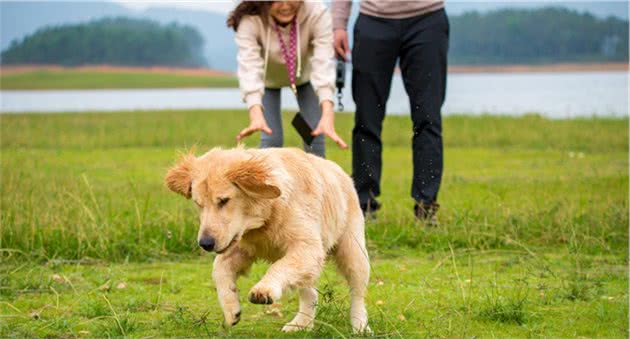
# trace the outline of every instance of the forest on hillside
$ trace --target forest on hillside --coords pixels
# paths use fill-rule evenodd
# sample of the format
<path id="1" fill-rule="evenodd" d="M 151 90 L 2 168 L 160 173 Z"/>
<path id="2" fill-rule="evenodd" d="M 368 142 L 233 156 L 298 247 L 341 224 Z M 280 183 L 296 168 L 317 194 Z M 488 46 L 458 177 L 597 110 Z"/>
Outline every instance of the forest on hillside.
<path id="1" fill-rule="evenodd" d="M 165 26 L 149 20 L 122 18 L 106 18 L 83 24 L 43 28 L 19 42 L 15 41 L 1 56 L 3 64 L 57 64 L 71 66 L 90 64 L 105 64 L 135 66 L 149 66 L 162 65 L 186 67 L 198 67 L 207 65 L 202 53 L 203 38 L 195 28 L 174 23 Z"/>
<path id="2" fill-rule="evenodd" d="M 628 21 L 612 17 L 601 19 L 586 13 L 580 13 L 566 9 L 550 7 L 536 10 L 499 10 L 483 14 L 471 12 L 451 17 L 451 36 L 449 56 L 451 63 L 458 64 L 532 64 L 559 62 L 593 62 L 628 61 Z"/>

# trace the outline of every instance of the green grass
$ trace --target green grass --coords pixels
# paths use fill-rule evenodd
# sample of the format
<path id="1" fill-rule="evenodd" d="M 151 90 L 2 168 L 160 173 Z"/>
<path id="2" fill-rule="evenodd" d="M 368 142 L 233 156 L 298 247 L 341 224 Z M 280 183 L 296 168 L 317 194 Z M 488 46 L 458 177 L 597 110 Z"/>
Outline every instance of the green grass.
<path id="1" fill-rule="evenodd" d="M 524 251 L 473 251 L 435 252 L 428 256 L 419 256 L 417 252 L 403 249 L 388 257 L 378 256 L 371 261 L 373 267 L 368 299 L 371 327 L 377 336 L 408 337 L 576 337 L 621 337 L 627 334 L 627 268 L 624 260 L 610 256 L 581 257 L 561 250 L 542 258 L 529 255 Z M 159 336 L 242 336 L 287 337 L 278 330 L 298 311 L 295 293 L 290 293 L 279 305 L 261 306 L 242 302 L 243 321 L 229 331 L 221 329 L 222 313 L 217 303 L 214 285 L 210 278 L 211 256 L 204 254 L 202 258 L 172 262 L 114 264 L 103 262 L 50 261 L 46 266 L 24 261 L 21 266 L 3 267 L 3 300 L 0 311 L 5 317 L 0 323 L 0 334 L 33 337 L 65 336 L 96 337 L 126 335 L 134 337 Z M 313 333 L 292 335 L 314 337 L 349 336 L 348 289 L 332 266 L 328 264 L 319 284 L 318 322 Z M 570 283 L 578 271 L 589 294 L 589 298 L 576 300 L 568 297 Z M 243 295 L 261 278 L 267 265 L 257 264 L 248 276 L 238 281 Z"/>
<path id="2" fill-rule="evenodd" d="M 628 120 L 597 118 L 554 120 L 531 116 L 517 118 L 453 116 L 444 119 L 445 171 L 440 197 L 440 227 L 430 229 L 414 222 L 409 194 L 411 176 L 410 123 L 407 117 L 388 117 L 385 123 L 382 213 L 366 227 L 373 268 L 368 299 L 371 327 L 377 336 L 414 337 L 628 337 Z M 234 136 L 247 123 L 245 111 L 161 111 L 88 114 L 32 115 L 0 115 L 1 182 L 0 251 L 0 336 L 39 337 L 73 336 L 88 337 L 119 336 L 284 336 L 278 331 L 297 309 L 295 296 L 285 297 L 278 306 L 264 307 L 243 303 L 243 321 L 229 332 L 220 328 L 221 314 L 210 276 L 212 255 L 202 254 L 196 246 L 197 218 L 193 205 L 164 188 L 162 178 L 181 150 L 196 145 L 198 154 L 213 146 L 234 147 Z M 292 335 L 312 337 L 350 336 L 347 289 L 330 266 L 320 281 L 319 321 L 314 332 Z M 351 154 L 328 144 L 328 157 L 350 172 Z M 242 297 L 262 275 L 267 265 L 258 263 L 250 276 L 239 281 Z M 337 115 L 337 131 L 350 142 L 351 115 Z M 285 115 L 286 146 L 299 146 L 299 136 L 289 127 L 290 115 Z M 245 142 L 255 148 L 255 136 Z M 126 288 L 115 288 L 122 281 Z"/>
<path id="3" fill-rule="evenodd" d="M 105 72 L 78 70 L 69 70 L 57 71 L 37 70 L 22 73 L 4 74 L 0 76 L 0 88 L 4 90 L 38 90 L 61 89 L 105 89 L 138 88 L 215 88 L 237 87 L 238 83 L 235 77 L 229 76 L 200 76 L 164 73 L 142 72 Z"/>

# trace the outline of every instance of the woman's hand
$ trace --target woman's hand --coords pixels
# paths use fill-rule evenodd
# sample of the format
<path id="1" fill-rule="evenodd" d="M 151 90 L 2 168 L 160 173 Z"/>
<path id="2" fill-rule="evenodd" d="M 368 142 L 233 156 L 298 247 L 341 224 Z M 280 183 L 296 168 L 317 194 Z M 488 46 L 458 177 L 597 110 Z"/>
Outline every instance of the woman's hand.
<path id="1" fill-rule="evenodd" d="M 272 130 L 268 126 L 264 118 L 262 107 L 259 105 L 254 105 L 249 109 L 250 122 L 249 126 L 242 130 L 236 137 L 237 141 L 240 141 L 244 138 L 258 131 L 262 131 L 268 134 L 272 134 Z"/>
<path id="2" fill-rule="evenodd" d="M 347 144 L 338 136 L 334 128 L 334 116 L 333 103 L 327 100 L 322 102 L 321 106 L 322 110 L 322 117 L 316 128 L 312 133 L 313 136 L 317 136 L 323 134 L 331 138 L 340 148 L 344 149 L 348 148 Z"/>

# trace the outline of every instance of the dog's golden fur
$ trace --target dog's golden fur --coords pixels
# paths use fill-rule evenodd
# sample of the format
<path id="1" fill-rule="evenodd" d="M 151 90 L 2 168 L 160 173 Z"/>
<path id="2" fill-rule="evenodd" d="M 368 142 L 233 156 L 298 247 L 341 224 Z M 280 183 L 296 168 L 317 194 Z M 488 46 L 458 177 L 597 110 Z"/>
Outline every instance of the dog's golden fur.
<path id="1" fill-rule="evenodd" d="M 369 262 L 365 245 L 364 220 L 350 177 L 335 163 L 303 152 L 297 149 L 250 149 L 237 148 L 229 150 L 214 149 L 197 158 L 191 155 L 184 156 L 168 173 L 165 180 L 169 189 L 195 201 L 199 208 L 200 216 L 199 239 L 210 237 L 215 241 L 214 250 L 219 253 L 214 261 L 213 276 L 227 326 L 236 324 L 240 318 L 240 307 L 236 285 L 237 277 L 246 272 L 255 260 L 260 258 L 273 263 L 266 274 L 250 291 L 249 300 L 254 303 L 265 304 L 278 300 L 288 288 L 299 288 L 300 307 L 294 319 L 283 327 L 283 332 L 312 328 L 317 298 L 315 286 L 327 256 L 332 254 L 340 271 L 349 282 L 351 294 L 351 323 L 356 332 L 369 331 L 364 300 L 369 276 Z"/>

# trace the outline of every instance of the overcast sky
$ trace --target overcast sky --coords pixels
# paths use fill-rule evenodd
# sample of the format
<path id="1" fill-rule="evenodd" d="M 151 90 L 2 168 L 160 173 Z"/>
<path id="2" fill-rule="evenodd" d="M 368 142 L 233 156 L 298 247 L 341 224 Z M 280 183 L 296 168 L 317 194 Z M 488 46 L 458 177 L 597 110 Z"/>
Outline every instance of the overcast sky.
<path id="1" fill-rule="evenodd" d="M 112 0 L 112 1 L 133 9 L 137 9 L 141 10 L 150 7 L 173 7 L 187 9 L 203 10 L 224 13 L 228 13 L 234 6 L 237 1 L 228 1 L 230 0 L 222 1 L 215 0 L 209 1 L 195 1 L 179 0 L 175 1 L 171 0 L 158 1 L 152 0 L 148 1 L 142 0 Z"/>
<path id="2" fill-rule="evenodd" d="M 615 15 L 622 18 L 628 18 L 628 0 L 534 0 L 445 0 L 447 8 L 452 14 L 459 14 L 463 10 L 469 10 L 474 9 L 482 11 L 494 9 L 498 7 L 527 8 L 534 8 L 547 6 L 556 4 L 580 11 L 588 10 L 597 16 L 604 17 L 611 15 Z M 151 7 L 165 7 L 209 11 L 227 14 L 233 9 L 238 0 L 195 0 L 109 0 L 133 9 L 142 10 Z M 326 3 L 330 3 L 330 0 L 322 0 Z"/>

